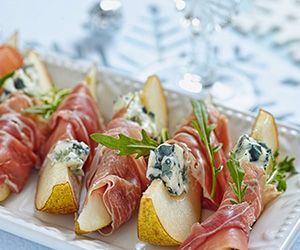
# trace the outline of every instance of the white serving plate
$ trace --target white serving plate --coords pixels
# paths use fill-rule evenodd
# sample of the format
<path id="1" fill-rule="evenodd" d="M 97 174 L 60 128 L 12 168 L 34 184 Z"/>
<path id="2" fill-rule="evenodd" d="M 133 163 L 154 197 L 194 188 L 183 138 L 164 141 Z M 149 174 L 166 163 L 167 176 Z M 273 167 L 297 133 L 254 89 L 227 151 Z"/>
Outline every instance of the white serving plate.
<path id="1" fill-rule="evenodd" d="M 137 237 L 136 224 L 137 219 L 136 215 L 111 236 L 103 237 L 95 233 L 88 236 L 75 236 L 73 229 L 73 216 L 51 215 L 38 212 L 34 209 L 34 198 L 37 176 L 35 171 L 22 193 L 17 195 L 13 194 L 4 204 L 0 205 L 0 225 L 1 229 L 52 248 L 61 249 L 151 249 L 176 249 L 171 247 L 155 247 L 139 241 Z M 293 243 L 300 223 L 300 175 L 297 175 L 288 180 L 288 188 L 286 192 L 268 206 L 254 226 L 250 236 L 249 249 L 286 249 Z M 100 82 L 98 89 L 100 108 L 105 120 L 108 121 L 112 114 L 112 103 L 116 97 L 131 90 L 140 88 L 141 83 L 108 70 L 101 70 L 98 75 Z M 45 61 L 48 66 L 51 75 L 56 84 L 61 87 L 69 87 L 80 81 L 87 67 L 53 58 L 46 58 Z M 281 155 L 296 156 L 296 165 L 300 173 L 300 154 L 299 150 L 300 138 L 300 129 L 284 125 L 279 125 L 280 136 Z M 171 133 L 190 111 L 190 101 L 189 96 L 171 91 L 167 91 L 168 102 L 170 114 Z M 229 120 L 231 134 L 234 143 L 242 133 L 249 132 L 254 119 L 252 115 L 234 110 L 218 105 L 222 112 L 226 114 Z"/>

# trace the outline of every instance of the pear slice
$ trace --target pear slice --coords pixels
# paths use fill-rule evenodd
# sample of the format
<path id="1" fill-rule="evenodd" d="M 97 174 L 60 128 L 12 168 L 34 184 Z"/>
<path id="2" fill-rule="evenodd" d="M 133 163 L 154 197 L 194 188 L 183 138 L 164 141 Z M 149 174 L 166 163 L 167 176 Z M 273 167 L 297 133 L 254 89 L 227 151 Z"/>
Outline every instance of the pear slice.
<path id="1" fill-rule="evenodd" d="M 2 183 L 1 185 L 0 183 L 0 202 L 5 201 L 3 200 L 7 199 L 11 192 L 9 187 L 6 183 Z"/>
<path id="2" fill-rule="evenodd" d="M 155 245 L 172 246 L 181 244 L 186 238 L 189 235 L 192 225 L 200 220 L 201 212 L 201 187 L 195 182 L 189 187 L 188 192 L 177 197 L 170 195 L 163 183 L 160 179 L 155 179 L 150 185 L 143 195 L 140 204 L 138 219 L 138 235 L 139 239 Z"/>
<path id="3" fill-rule="evenodd" d="M 141 97 L 141 101 L 148 111 L 154 113 L 155 117 L 155 123 L 157 128 L 157 132 L 160 133 L 160 131 L 164 128 L 168 128 L 168 113 L 167 102 L 165 94 L 159 79 L 157 76 L 153 75 L 154 76 L 149 76 L 145 83 Z"/>
<path id="4" fill-rule="evenodd" d="M 72 213 L 78 210 L 79 204 L 79 197 L 83 172 L 82 168 L 89 154 L 89 147 L 83 142 L 79 142 L 75 140 L 65 139 L 67 140 L 60 140 L 52 147 L 45 160 L 41 169 L 37 189 L 35 203 L 37 210 L 52 213 L 57 213 L 61 214 Z"/>
<path id="5" fill-rule="evenodd" d="M 260 142 L 261 142 L 265 143 L 270 149 L 272 149 L 273 154 L 276 150 L 280 149 L 279 148 L 278 129 L 276 124 L 275 119 L 272 114 L 262 109 L 261 109 L 258 114 L 256 118 L 256 120 L 253 127 L 251 137 Z"/>
<path id="6" fill-rule="evenodd" d="M 87 86 L 91 93 L 93 97 L 97 104 L 97 69 L 96 64 L 93 64 L 88 70 L 83 80 L 85 85 Z M 101 115 L 99 115 L 99 121 L 102 128 L 105 128 L 104 121 Z"/>
<path id="7" fill-rule="evenodd" d="M 96 80 L 97 68 L 95 64 L 93 64 L 88 70 L 84 78 L 84 82 L 87 87 L 88 87 L 92 94 L 95 100 L 96 100 Z"/>
<path id="8" fill-rule="evenodd" d="M 17 49 L 18 48 L 18 44 L 19 36 L 17 31 L 15 32 L 6 40 L 5 44 L 6 44 L 12 47 Z"/>
<path id="9" fill-rule="evenodd" d="M 81 181 L 76 178 L 65 164 L 60 162 L 52 164 L 51 160 L 47 158 L 40 172 L 40 176 L 38 182 L 36 196 L 35 201 L 35 205 L 37 210 L 46 212 L 50 213 L 63 214 L 73 213 L 78 210 L 79 202 L 79 193 L 81 185 Z"/>
<path id="10" fill-rule="evenodd" d="M 97 192 L 93 192 L 87 199 L 84 205 L 83 209 L 75 223 L 75 232 L 78 234 L 83 234 L 91 232 L 96 231 L 110 224 L 112 221 L 111 215 L 108 213 L 103 201 L 102 197 Z"/>
<path id="11" fill-rule="evenodd" d="M 28 64 L 32 64 L 34 68 L 35 68 L 38 75 L 37 77 L 39 80 L 39 93 L 47 94 L 53 87 L 53 83 L 44 64 L 41 60 L 37 53 L 36 53 L 31 49 L 27 51 L 25 55 L 25 63 Z"/>

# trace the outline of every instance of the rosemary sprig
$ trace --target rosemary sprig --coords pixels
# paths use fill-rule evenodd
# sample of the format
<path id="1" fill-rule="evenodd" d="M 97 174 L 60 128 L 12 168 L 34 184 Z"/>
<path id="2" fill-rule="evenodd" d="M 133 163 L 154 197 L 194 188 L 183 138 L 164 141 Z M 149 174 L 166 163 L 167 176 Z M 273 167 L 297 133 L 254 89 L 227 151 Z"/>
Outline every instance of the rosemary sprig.
<path id="1" fill-rule="evenodd" d="M 108 148 L 118 150 L 120 155 L 131 155 L 136 154 L 136 158 L 138 158 L 142 156 L 147 156 L 149 155 L 151 150 L 155 150 L 159 145 L 159 142 L 149 137 L 145 130 L 142 130 L 142 139 L 140 140 L 135 139 L 127 136 L 123 134 L 118 134 L 118 138 L 111 136 L 99 133 L 95 133 L 91 135 L 91 138 L 98 143 L 99 143 L 103 145 Z"/>
<path id="2" fill-rule="evenodd" d="M 248 185 L 244 183 L 243 179 L 244 179 L 245 172 L 243 168 L 240 166 L 240 162 L 237 160 L 236 155 L 235 153 L 231 152 L 230 157 L 227 162 L 227 166 L 232 180 L 232 182 L 228 182 L 237 199 L 232 199 L 230 200 L 232 204 L 237 204 L 243 202 L 244 198 L 244 196 L 248 187 Z"/>
<path id="3" fill-rule="evenodd" d="M 56 110 L 65 97 L 71 93 L 71 89 L 54 89 L 52 93 L 50 94 L 41 96 L 40 99 L 42 103 L 43 104 L 24 109 L 22 112 L 25 113 L 33 113 L 42 115 L 45 119 L 49 119 L 49 118 Z M 30 95 L 29 93 L 26 94 Z"/>
<path id="4" fill-rule="evenodd" d="M 167 128 L 163 128 L 161 131 L 161 132 L 157 140 L 159 144 L 161 144 L 168 140 L 169 138 L 169 133 Z"/>
<path id="5" fill-rule="evenodd" d="M 212 199 L 213 198 L 215 197 L 216 189 L 217 178 L 217 174 L 222 170 L 223 166 L 224 165 L 221 165 L 217 167 L 215 163 L 215 156 L 214 158 L 215 153 L 219 151 L 222 147 L 222 144 L 219 144 L 214 147 L 211 144 L 210 138 L 212 131 L 216 128 L 216 124 L 208 124 L 208 113 L 206 105 L 204 101 L 200 100 L 194 100 L 192 101 L 193 111 L 196 117 L 196 118 L 197 119 L 192 121 L 192 126 L 197 130 L 199 135 L 205 146 L 207 153 L 208 154 L 211 167 L 212 177 L 212 187 L 210 195 Z"/>
<path id="6" fill-rule="evenodd" d="M 282 161 L 278 162 L 278 159 L 279 153 L 277 150 L 272 157 L 271 160 L 271 172 L 268 176 L 267 183 L 276 185 L 276 187 L 279 192 L 284 191 L 285 191 L 287 187 L 287 183 L 286 182 L 287 178 L 298 173 L 296 169 L 294 164 L 295 158 L 289 158 L 287 155 Z"/>

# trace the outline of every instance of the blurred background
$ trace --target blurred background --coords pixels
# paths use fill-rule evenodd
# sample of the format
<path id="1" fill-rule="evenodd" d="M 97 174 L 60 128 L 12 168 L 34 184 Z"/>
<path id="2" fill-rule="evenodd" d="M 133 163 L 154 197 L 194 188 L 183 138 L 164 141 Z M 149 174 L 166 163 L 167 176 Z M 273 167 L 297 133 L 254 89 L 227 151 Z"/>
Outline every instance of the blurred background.
<path id="1" fill-rule="evenodd" d="M 170 0 L 160 1 L 117 0 L 53 1 L 37 0 L 1 0 L 0 31 L 0 41 L 3 41 L 15 31 L 19 32 L 20 39 L 19 44 L 22 49 L 33 48 L 43 54 L 74 60 L 86 66 L 96 61 L 99 66 L 111 69 L 141 80 L 154 73 L 159 75 L 166 87 L 200 97 L 205 93 L 209 93 L 225 105 L 245 111 L 256 112 L 261 106 L 276 115 L 276 119 L 300 127 L 300 0 Z M 13 240 L 4 233 L 0 233 L 0 242 Z M 27 243 L 19 242 L 25 249 Z"/>
<path id="2" fill-rule="evenodd" d="M 244 110 L 256 112 L 260 106 L 272 112 L 281 120 L 297 126 L 300 125 L 299 97 L 300 91 L 300 0 L 171 0 L 165 1 L 107 0 L 97 1 L 91 0 L 57 1 L 29 0 L 25 1 L 11 0 L 2 2 L 0 21 L 0 40 L 4 40 L 15 31 L 19 32 L 21 49 L 34 48 L 43 54 L 68 58 L 86 65 L 96 61 L 99 66 L 110 68 L 144 81 L 147 75 L 155 73 L 159 74 L 164 84 L 179 91 L 185 91 L 193 95 L 201 95 L 204 86 L 208 85 L 209 92 L 226 105 Z M 193 71 L 199 72 L 205 85 L 191 72 L 187 72 L 195 63 Z"/>

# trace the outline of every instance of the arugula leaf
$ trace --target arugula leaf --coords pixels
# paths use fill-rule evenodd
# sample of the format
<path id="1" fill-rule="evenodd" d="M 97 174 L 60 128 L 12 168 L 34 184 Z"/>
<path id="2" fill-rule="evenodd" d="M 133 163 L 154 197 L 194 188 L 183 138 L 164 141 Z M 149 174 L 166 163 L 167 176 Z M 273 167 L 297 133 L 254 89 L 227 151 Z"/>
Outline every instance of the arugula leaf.
<path id="1" fill-rule="evenodd" d="M 13 76 L 15 72 L 15 71 L 12 72 L 7 74 L 1 78 L 0 79 L 0 87 L 2 87 L 3 83 L 4 85 L 5 80 Z"/>
<path id="2" fill-rule="evenodd" d="M 194 100 L 192 101 L 193 111 L 196 117 L 196 118 L 197 119 L 192 121 L 192 125 L 197 131 L 206 148 L 207 153 L 209 157 L 212 173 L 212 187 L 210 195 L 212 199 L 213 198 L 215 197 L 216 189 L 216 182 L 217 174 L 222 171 L 223 166 L 222 165 L 217 167 L 215 164 L 215 160 L 214 155 L 216 153 L 222 148 L 222 144 L 219 144 L 214 147 L 211 144 L 210 138 L 211 134 L 212 131 L 216 128 L 216 124 L 208 124 L 208 113 L 206 105 L 204 101 L 200 100 Z"/>
<path id="3" fill-rule="evenodd" d="M 142 156 L 148 156 L 150 153 L 150 151 L 156 149 L 159 145 L 159 143 L 155 140 L 149 137 L 145 130 L 142 130 L 142 139 L 140 140 L 135 139 L 127 136 L 123 134 L 119 134 L 118 138 L 111 136 L 99 133 L 95 133 L 90 135 L 91 138 L 98 143 L 99 143 L 108 148 L 118 150 L 120 155 L 129 155 L 136 154 L 136 158 L 138 158 Z"/>
<path id="4" fill-rule="evenodd" d="M 33 113 L 42 115 L 45 119 L 49 119 L 50 117 L 56 110 L 65 97 L 71 93 L 71 89 L 54 89 L 52 93 L 49 95 L 45 95 L 40 97 L 40 101 L 41 100 L 43 104 L 24 109 L 21 113 Z M 29 95 L 31 94 L 26 93 Z"/>
<path id="5" fill-rule="evenodd" d="M 227 166 L 232 180 L 232 182 L 228 182 L 230 186 L 237 198 L 237 200 L 233 199 L 229 200 L 234 204 L 237 204 L 243 202 L 244 196 L 248 187 L 248 185 L 244 183 L 243 178 L 244 180 L 245 173 L 244 169 L 240 166 L 240 163 L 236 157 L 236 153 L 231 152 L 230 157 L 227 162 Z"/>
<path id="6" fill-rule="evenodd" d="M 276 185 L 276 187 L 279 192 L 284 191 L 286 191 L 287 186 L 286 182 L 287 178 L 298 173 L 296 169 L 294 164 L 295 158 L 289 158 L 287 155 L 282 161 L 278 162 L 277 160 L 279 155 L 279 153 L 277 150 L 272 157 L 271 162 L 271 172 L 268 176 L 267 183 Z"/>

